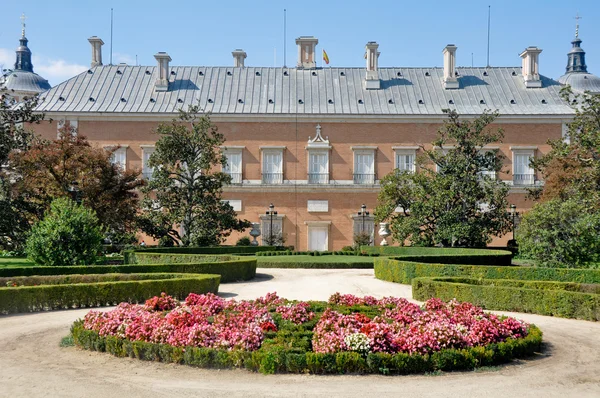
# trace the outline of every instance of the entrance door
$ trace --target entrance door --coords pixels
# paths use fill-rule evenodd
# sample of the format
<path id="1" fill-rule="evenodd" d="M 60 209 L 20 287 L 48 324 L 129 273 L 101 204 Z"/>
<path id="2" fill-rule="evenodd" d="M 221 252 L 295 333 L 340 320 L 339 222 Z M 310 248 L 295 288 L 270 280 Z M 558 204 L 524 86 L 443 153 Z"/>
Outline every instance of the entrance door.
<path id="1" fill-rule="evenodd" d="M 328 226 L 309 226 L 308 231 L 308 251 L 328 251 Z"/>

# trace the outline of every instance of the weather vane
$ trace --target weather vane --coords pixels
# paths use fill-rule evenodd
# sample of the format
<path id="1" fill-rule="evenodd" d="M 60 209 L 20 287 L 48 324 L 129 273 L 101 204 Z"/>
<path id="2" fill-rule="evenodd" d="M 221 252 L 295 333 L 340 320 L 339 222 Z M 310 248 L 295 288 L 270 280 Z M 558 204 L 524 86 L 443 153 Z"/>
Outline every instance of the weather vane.
<path id="1" fill-rule="evenodd" d="M 24 13 L 23 13 L 20 18 L 21 19 L 22 29 L 22 36 L 25 37 L 25 31 L 26 25 L 25 21 L 27 18 Z"/>
<path id="2" fill-rule="evenodd" d="M 582 19 L 582 17 L 580 17 L 578 13 L 577 13 L 576 17 L 574 17 L 576 20 L 576 33 L 575 37 L 578 38 L 579 28 L 579 19 Z"/>

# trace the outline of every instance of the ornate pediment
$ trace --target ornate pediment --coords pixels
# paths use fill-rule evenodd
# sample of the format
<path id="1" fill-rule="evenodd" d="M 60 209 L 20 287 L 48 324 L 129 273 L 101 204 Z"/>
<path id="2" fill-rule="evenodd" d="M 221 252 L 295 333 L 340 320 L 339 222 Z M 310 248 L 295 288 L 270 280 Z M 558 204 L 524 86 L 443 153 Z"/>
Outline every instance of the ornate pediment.
<path id="1" fill-rule="evenodd" d="M 307 149 L 329 149 L 331 148 L 329 140 L 327 135 L 324 139 L 321 134 L 321 128 L 320 124 L 317 124 L 316 129 L 316 134 L 314 138 L 309 137 L 307 145 Z"/>

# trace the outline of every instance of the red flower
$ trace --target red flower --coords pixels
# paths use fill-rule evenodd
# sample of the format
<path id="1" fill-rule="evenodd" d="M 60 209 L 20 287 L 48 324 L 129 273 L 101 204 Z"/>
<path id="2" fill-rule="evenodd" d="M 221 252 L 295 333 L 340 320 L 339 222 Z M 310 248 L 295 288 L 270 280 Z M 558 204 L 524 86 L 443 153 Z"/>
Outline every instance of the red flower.
<path id="1" fill-rule="evenodd" d="M 277 330 L 277 328 L 275 324 L 269 321 L 265 321 L 260 324 L 260 328 L 264 331 L 271 331 L 276 332 Z"/>

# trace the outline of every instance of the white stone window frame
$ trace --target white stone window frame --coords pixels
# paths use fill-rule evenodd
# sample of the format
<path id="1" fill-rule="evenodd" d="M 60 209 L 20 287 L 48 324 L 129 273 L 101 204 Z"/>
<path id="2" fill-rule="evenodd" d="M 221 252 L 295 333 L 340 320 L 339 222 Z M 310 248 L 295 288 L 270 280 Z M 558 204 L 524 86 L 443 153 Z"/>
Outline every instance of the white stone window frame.
<path id="1" fill-rule="evenodd" d="M 139 145 L 142 150 L 142 178 L 149 180 L 153 177 L 152 176 L 154 169 L 149 167 L 147 164 L 149 158 L 156 149 L 154 145 Z"/>
<path id="2" fill-rule="evenodd" d="M 266 245 L 265 240 L 270 234 L 271 216 L 266 214 L 261 214 L 259 217 L 260 221 L 261 235 L 261 245 Z M 283 214 L 272 215 L 273 223 L 273 228 L 274 234 L 279 233 L 284 237 L 283 226 L 283 221 L 286 216 Z"/>
<path id="3" fill-rule="evenodd" d="M 231 183 L 234 184 L 243 184 L 243 152 L 246 146 L 224 146 L 221 147 L 223 155 L 227 160 L 227 166 L 222 166 L 222 172 L 231 175 L 232 178 Z M 236 168 L 240 171 L 237 173 L 232 173 L 230 169 L 232 164 L 229 164 L 230 155 L 239 155 L 239 162 Z"/>
<path id="4" fill-rule="evenodd" d="M 68 124 L 72 131 L 71 130 L 72 137 L 76 137 L 78 133 L 78 120 L 74 119 L 70 119 L 64 118 L 57 121 L 57 139 L 60 139 L 60 130 L 66 126 Z"/>
<path id="5" fill-rule="evenodd" d="M 531 159 L 535 159 L 535 154 L 537 150 L 537 146 L 511 146 L 510 149 L 512 153 L 512 182 L 513 186 L 531 186 L 536 184 L 536 180 L 535 171 L 529 164 Z M 529 157 L 530 160 L 526 166 L 526 173 L 516 173 L 517 169 L 517 156 L 525 156 L 525 155 Z"/>
<path id="6" fill-rule="evenodd" d="M 376 231 L 375 224 L 375 218 L 373 214 L 368 214 L 370 215 L 364 217 L 364 231 L 363 228 L 363 216 L 359 216 L 358 214 L 352 214 L 353 226 L 353 242 L 356 235 L 365 231 L 370 234 L 371 240 L 370 246 L 374 246 L 376 237 L 375 235 Z"/>
<path id="7" fill-rule="evenodd" d="M 395 146 L 391 148 L 394 150 L 394 160 L 396 169 L 406 170 L 401 168 L 399 162 L 399 157 L 409 155 L 413 157 L 412 168 L 407 171 L 414 173 L 416 172 L 416 162 L 417 150 L 420 149 L 418 146 Z"/>
<path id="8" fill-rule="evenodd" d="M 285 162 L 284 157 L 286 146 L 262 146 L 259 147 L 261 154 L 261 181 L 263 184 L 274 185 L 279 185 L 283 184 L 285 172 L 284 168 Z M 265 172 L 265 156 L 270 154 L 280 154 L 280 159 L 279 172 Z M 280 174 L 280 176 L 276 176 L 275 174 Z"/>
<path id="9" fill-rule="evenodd" d="M 320 124 L 315 125 L 316 131 L 314 138 L 309 137 L 306 148 L 307 152 L 307 180 L 308 184 L 329 184 L 330 180 L 330 174 L 331 170 L 330 165 L 330 152 L 332 148 L 329 141 L 328 136 L 324 138 L 321 134 L 321 128 Z M 320 171 L 315 173 L 312 169 L 314 164 L 312 160 L 314 156 L 325 156 L 325 172 Z"/>
<path id="10" fill-rule="evenodd" d="M 243 208 L 242 205 L 242 200 L 238 199 L 222 199 L 221 202 L 226 203 L 227 203 L 232 207 L 234 211 L 239 212 L 241 212 Z"/>
<path id="11" fill-rule="evenodd" d="M 491 152 L 495 150 L 499 150 L 501 148 L 498 146 L 484 146 L 479 149 L 479 153 L 483 155 L 484 155 L 489 152 Z M 479 172 L 479 175 L 483 176 L 488 175 L 491 179 L 496 180 L 498 177 L 497 173 L 495 170 L 489 171 L 491 170 L 483 170 Z"/>
<path id="12" fill-rule="evenodd" d="M 359 145 L 357 146 L 352 146 L 351 149 L 353 152 L 353 183 L 357 185 L 372 185 L 377 182 L 376 169 L 376 154 L 378 147 L 376 146 L 367 146 Z M 371 173 L 358 173 L 357 166 L 358 166 L 357 157 L 361 155 L 371 155 Z M 373 177 L 369 177 L 370 174 Z"/>
<path id="13" fill-rule="evenodd" d="M 111 163 L 119 165 L 124 172 L 127 168 L 127 152 L 130 145 L 124 144 L 116 144 L 114 145 L 104 145 L 104 149 L 108 151 L 113 151 L 110 158 Z M 122 161 L 116 161 L 122 155 Z"/>

